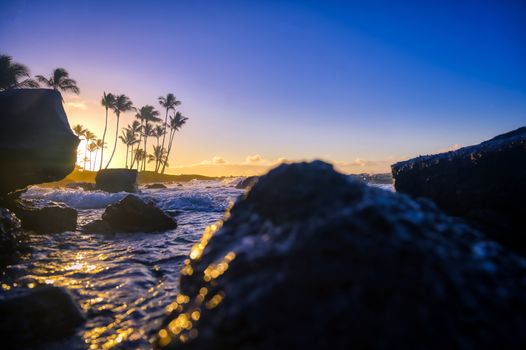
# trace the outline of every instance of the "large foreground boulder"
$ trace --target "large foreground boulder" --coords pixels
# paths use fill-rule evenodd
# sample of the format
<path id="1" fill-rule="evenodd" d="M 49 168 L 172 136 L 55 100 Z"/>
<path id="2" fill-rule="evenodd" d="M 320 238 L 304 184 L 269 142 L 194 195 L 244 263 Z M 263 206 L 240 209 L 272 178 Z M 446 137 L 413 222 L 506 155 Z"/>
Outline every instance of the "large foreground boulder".
<path id="1" fill-rule="evenodd" d="M 318 162 L 282 165 L 263 176 L 244 198 L 234 205 L 221 228 L 214 224 L 206 230 L 200 242 L 194 246 L 181 272 L 180 293 L 168 308 L 171 313 L 158 333 L 157 347 L 175 349 L 480 349 L 525 349 L 526 342 L 526 261 L 485 240 L 479 233 L 457 220 L 444 215 L 429 201 L 414 201 L 407 196 L 371 187 L 334 171 L 330 165 Z"/>
<path id="2" fill-rule="evenodd" d="M 241 180 L 235 187 L 235 188 L 240 189 L 247 189 L 253 187 L 257 182 L 259 178 L 259 176 L 250 176 Z"/>
<path id="3" fill-rule="evenodd" d="M 52 286 L 46 286 L 33 289 L 21 290 L 16 289 L 0 297 L 0 338 L 7 349 L 21 348 L 31 345 L 41 344 L 42 342 L 61 339 L 73 333 L 76 327 L 84 321 L 84 317 L 72 297 L 65 289 Z"/>
<path id="4" fill-rule="evenodd" d="M 116 193 L 117 192 L 127 192 L 134 193 L 138 191 L 137 178 L 138 174 L 137 170 L 131 169 L 103 169 L 98 172 L 96 176 L 96 189 L 108 192 Z"/>
<path id="5" fill-rule="evenodd" d="M 392 165 L 396 191 L 414 196 L 431 198 L 438 206 L 449 214 L 466 218 L 483 230 L 494 239 L 516 250 L 526 253 L 526 232 L 525 228 L 526 208 L 524 201 L 526 197 L 526 126 L 514 131 L 501 135 L 477 145 L 463 148 L 455 151 L 428 156 L 422 156 Z"/>
<path id="6" fill-rule="evenodd" d="M 102 220 L 96 220 L 83 227 L 83 231 L 97 233 L 126 232 L 146 232 L 159 231 L 177 228 L 177 222 L 165 213 L 151 202 L 146 202 L 134 195 L 128 195 L 120 201 L 114 204 L 108 206 L 102 216 Z"/>
<path id="7" fill-rule="evenodd" d="M 2 163 L 0 167 L 0 196 L 28 185 L 61 180 L 73 170 L 76 160 L 76 151 L 79 140 L 71 131 L 62 103 L 62 97 L 57 91 L 45 89 L 18 89 L 0 93 L 0 147 L 0 158 Z"/>
<path id="8" fill-rule="evenodd" d="M 18 253 L 18 251 L 22 244 L 23 234 L 21 230 L 21 225 L 19 220 L 13 213 L 6 209 L 0 207 L 0 264 L 8 261 L 12 257 Z"/>

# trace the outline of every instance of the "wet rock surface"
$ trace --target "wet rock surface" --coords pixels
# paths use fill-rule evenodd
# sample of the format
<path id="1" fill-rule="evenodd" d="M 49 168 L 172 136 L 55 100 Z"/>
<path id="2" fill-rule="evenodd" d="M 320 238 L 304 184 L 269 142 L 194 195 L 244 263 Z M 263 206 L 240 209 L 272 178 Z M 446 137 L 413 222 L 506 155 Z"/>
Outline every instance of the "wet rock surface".
<path id="1" fill-rule="evenodd" d="M 159 183 L 156 183 L 152 184 L 146 184 L 144 187 L 147 189 L 164 189 L 168 188 L 163 184 Z"/>
<path id="2" fill-rule="evenodd" d="M 431 199 L 442 209 L 452 215 L 464 217 L 497 241 L 522 253 L 526 253 L 526 234 L 524 222 L 526 215 L 526 206 L 523 201 L 526 196 L 526 126 L 502 135 L 477 145 L 463 148 L 455 151 L 434 155 L 418 157 L 407 161 L 396 163 L 392 167 L 396 190 L 414 197 L 426 197 Z"/>
<path id="3" fill-rule="evenodd" d="M 102 216 L 102 220 L 96 220 L 84 226 L 82 231 L 97 233 L 124 232 L 151 232 L 177 228 L 177 224 L 175 220 L 160 209 L 150 202 L 146 202 L 134 195 L 128 195 L 117 203 L 108 206 Z"/>
<path id="4" fill-rule="evenodd" d="M 2 162 L 0 169 L 0 196 L 28 185 L 54 181 L 62 179 L 73 170 L 76 159 L 76 151 L 79 140 L 71 131 L 62 103 L 62 97 L 57 91 L 45 89 L 18 89 L 0 92 L 0 122 L 2 126 L 0 130 L 0 158 Z"/>
<path id="5" fill-rule="evenodd" d="M 96 176 L 96 188 L 103 191 L 115 193 L 118 192 L 125 192 L 136 193 L 138 190 L 137 180 L 138 174 L 137 170 L 129 169 L 103 169 L 98 172 Z"/>
<path id="6" fill-rule="evenodd" d="M 17 254 L 22 245 L 23 234 L 21 230 L 21 226 L 20 222 L 13 213 L 6 209 L 0 207 L 0 264 L 7 262 L 11 258 Z"/>
<path id="7" fill-rule="evenodd" d="M 259 178 L 259 176 L 249 176 L 251 177 L 247 177 L 239 182 L 235 187 L 235 188 L 240 189 L 245 189 L 250 188 L 256 184 Z"/>
<path id="8" fill-rule="evenodd" d="M 61 339 L 72 334 L 79 325 L 84 321 L 84 317 L 72 297 L 65 289 L 51 286 L 45 286 L 32 289 L 14 290 L 0 296 L 0 338 L 6 349 L 21 348 L 49 341 Z"/>
<path id="9" fill-rule="evenodd" d="M 373 188 L 335 172 L 330 165 L 320 162 L 280 165 L 261 178 L 244 199 L 236 203 L 221 228 L 213 225 L 206 230 L 200 242 L 194 246 L 181 272 L 180 293 L 169 307 L 170 314 L 159 333 L 157 347 L 176 349 L 305 349 L 309 348 L 364 349 L 414 348 L 425 349 L 486 349 L 495 348 L 522 349 L 526 344 L 526 262 L 460 221 L 444 214 L 429 200 L 413 200 L 404 195 Z"/>
<path id="10" fill-rule="evenodd" d="M 59 233 L 67 231 L 75 231 L 77 226 L 77 211 L 74 209 L 62 203 L 58 203 L 52 202 L 44 207 L 37 207 L 26 201 L 17 201 L 10 207 L 22 223 L 22 227 L 27 230 L 31 230 L 37 233 Z"/>

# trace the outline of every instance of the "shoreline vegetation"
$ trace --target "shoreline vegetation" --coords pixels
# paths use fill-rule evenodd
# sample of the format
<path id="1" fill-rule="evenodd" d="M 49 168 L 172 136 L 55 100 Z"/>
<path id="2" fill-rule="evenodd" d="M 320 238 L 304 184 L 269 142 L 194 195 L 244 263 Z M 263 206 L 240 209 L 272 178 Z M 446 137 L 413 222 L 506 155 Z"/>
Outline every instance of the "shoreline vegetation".
<path id="1" fill-rule="evenodd" d="M 145 105 L 137 109 L 130 98 L 124 94 L 107 93 L 104 91 L 101 100 L 101 104 L 105 110 L 105 121 L 101 139 L 94 133 L 80 124 L 71 127 L 73 132 L 84 144 L 79 144 L 77 155 L 83 154 L 81 161 L 84 171 L 92 171 L 110 168 L 120 140 L 125 146 L 125 168 L 140 171 L 147 171 L 148 165 L 153 162 L 153 172 L 163 174 L 169 165 L 168 160 L 172 151 L 175 134 L 186 124 L 188 118 L 175 108 L 182 104 L 172 92 L 158 98 L 158 103 L 164 110 L 164 119 L 153 105 Z M 0 91 L 6 91 L 25 88 L 41 88 L 41 86 L 60 92 L 69 92 L 79 95 L 80 91 L 76 81 L 70 77 L 69 72 L 63 68 L 56 68 L 48 78 L 41 75 L 36 75 L 31 79 L 30 71 L 27 66 L 13 61 L 11 56 L 0 53 Z M 114 133 L 109 159 L 104 163 L 104 149 L 107 148 L 108 124 L 109 111 L 112 111 L 116 118 Z M 136 112 L 134 121 L 123 128 L 119 128 L 121 113 Z M 148 139 L 153 140 L 148 145 Z"/>

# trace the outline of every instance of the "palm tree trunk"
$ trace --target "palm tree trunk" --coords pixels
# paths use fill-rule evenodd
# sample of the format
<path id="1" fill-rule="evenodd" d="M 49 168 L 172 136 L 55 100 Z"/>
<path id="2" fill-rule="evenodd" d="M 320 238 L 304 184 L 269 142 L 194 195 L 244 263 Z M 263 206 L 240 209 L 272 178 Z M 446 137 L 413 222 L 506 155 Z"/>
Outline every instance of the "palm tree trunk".
<path id="1" fill-rule="evenodd" d="M 147 139 L 148 139 L 147 135 L 145 135 L 144 140 L 144 146 L 145 156 L 143 160 L 142 169 L 144 172 L 146 169 L 147 153 L 147 147 L 146 149 L 147 145 Z"/>
<path id="2" fill-rule="evenodd" d="M 112 153 L 108 162 L 105 168 L 106 169 L 108 169 L 108 167 L 110 164 L 114 155 L 116 149 L 118 137 L 118 133 L 119 121 L 120 117 L 121 116 L 117 115 L 117 122 L 115 135 L 115 139 L 114 146 L 112 152 Z"/>
<path id="3" fill-rule="evenodd" d="M 105 124 L 102 140 L 102 146 L 100 160 L 100 164 L 99 169 L 102 169 L 103 161 L 103 155 L 105 142 L 105 138 L 107 130 L 108 114 L 108 109 L 106 106 Z"/>
<path id="4" fill-rule="evenodd" d="M 91 167 L 91 170 L 94 171 L 95 171 L 95 167 L 97 162 L 98 152 L 98 148 L 95 152 L 95 155 L 93 163 Z"/>
<path id="5" fill-rule="evenodd" d="M 127 143 L 126 147 L 126 151 L 125 164 L 126 169 L 128 169 L 128 162 L 129 150 L 129 146 Z"/>
<path id="6" fill-rule="evenodd" d="M 169 111 L 167 107 L 166 110 L 164 125 L 164 130 L 162 143 L 162 147 L 164 148 L 166 132 L 167 128 L 167 124 L 168 112 Z M 156 163 L 156 172 L 158 171 L 158 167 L 159 167 Z"/>
<path id="7" fill-rule="evenodd" d="M 86 145 L 84 155 L 84 170 L 86 170 L 86 161 L 87 155 L 88 145 L 88 141 L 86 138 Z"/>
<path id="8" fill-rule="evenodd" d="M 161 169 L 161 174 L 164 174 L 166 166 L 166 165 L 168 162 L 169 156 L 172 148 L 173 140 L 175 134 L 175 130 L 171 130 L 170 133 L 169 141 L 168 146 L 166 158 L 165 162 L 163 164 L 162 171 Z"/>

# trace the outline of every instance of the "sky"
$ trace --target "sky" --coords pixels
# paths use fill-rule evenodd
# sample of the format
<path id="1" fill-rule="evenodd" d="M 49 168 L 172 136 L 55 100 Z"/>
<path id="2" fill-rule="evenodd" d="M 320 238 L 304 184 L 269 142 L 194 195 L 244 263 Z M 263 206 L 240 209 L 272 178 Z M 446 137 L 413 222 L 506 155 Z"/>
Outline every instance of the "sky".
<path id="1" fill-rule="evenodd" d="M 338 169 L 347 173 L 388 172 L 392 163 L 419 155 L 439 152 L 477 143 L 526 124 L 526 1 L 520 1 L 279 1 L 129 1 L 49 1 L 2 1 L 0 5 L 0 52 L 29 67 L 32 74 L 49 75 L 54 68 L 65 67 L 79 84 L 81 95 L 65 94 L 65 107 L 71 125 L 80 123 L 101 137 L 105 110 L 99 105 L 103 91 L 128 95 L 137 107 L 149 104 L 162 110 L 156 99 L 172 91 L 183 104 L 178 108 L 190 120 L 176 136 L 168 172 L 173 173 L 198 173 L 208 175 L 249 175 L 259 173 L 283 161 L 322 159 L 333 162 Z M 125 145 L 120 143 L 113 166 L 123 166 Z M 129 113 L 120 118 L 123 125 L 131 123 L 135 115 Z M 109 134 L 115 133 L 115 117 L 110 115 Z"/>

